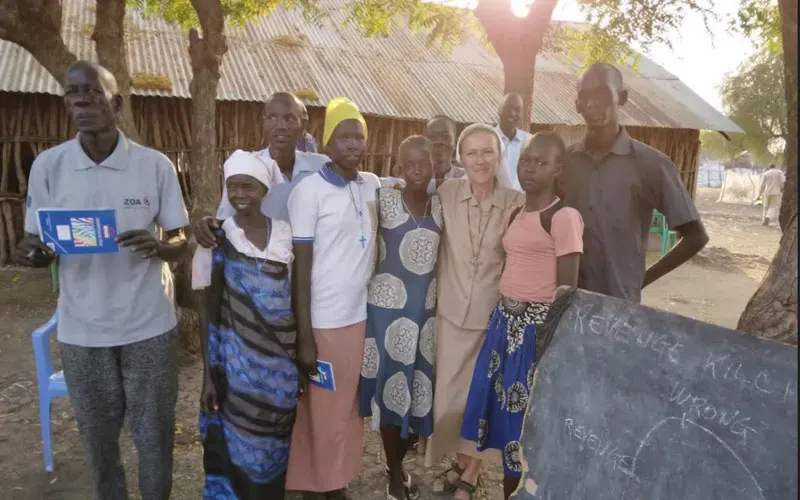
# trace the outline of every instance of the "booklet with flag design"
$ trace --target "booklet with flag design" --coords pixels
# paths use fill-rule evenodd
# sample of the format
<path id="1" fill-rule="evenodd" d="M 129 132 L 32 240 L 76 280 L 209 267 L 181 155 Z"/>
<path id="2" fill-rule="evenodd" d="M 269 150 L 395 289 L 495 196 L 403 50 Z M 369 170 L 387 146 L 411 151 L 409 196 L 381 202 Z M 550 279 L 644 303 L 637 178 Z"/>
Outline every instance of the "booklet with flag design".
<path id="1" fill-rule="evenodd" d="M 119 246 L 115 240 L 117 233 L 116 215 L 114 210 L 80 210 L 44 208 L 36 210 L 41 240 L 58 255 L 98 254 L 119 252 Z"/>

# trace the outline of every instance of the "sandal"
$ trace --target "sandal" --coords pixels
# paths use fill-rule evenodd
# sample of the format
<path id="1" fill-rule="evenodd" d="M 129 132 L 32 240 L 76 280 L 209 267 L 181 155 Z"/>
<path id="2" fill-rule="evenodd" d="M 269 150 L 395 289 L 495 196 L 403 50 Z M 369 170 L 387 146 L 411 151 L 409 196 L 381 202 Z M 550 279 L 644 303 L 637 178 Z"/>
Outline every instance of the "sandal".
<path id="1" fill-rule="evenodd" d="M 432 495 L 439 497 L 451 497 L 457 488 L 456 484 L 460 479 L 461 474 L 465 471 L 459 466 L 457 462 L 454 462 L 450 467 L 435 478 L 432 488 Z M 457 474 L 458 478 L 454 481 L 450 481 L 447 476 L 452 472 Z M 437 490 L 435 487 L 439 482 L 442 486 L 442 490 Z"/>
<path id="2" fill-rule="evenodd" d="M 469 495 L 469 500 L 473 500 L 475 494 L 477 490 L 477 485 L 473 485 L 464 481 L 459 478 L 452 483 L 455 485 L 455 491 L 463 491 Z"/>
<path id="3" fill-rule="evenodd" d="M 398 498 L 391 494 L 389 485 L 387 483 L 386 490 L 386 500 L 406 500 L 408 495 L 404 493 L 403 498 Z"/>
<path id="4" fill-rule="evenodd" d="M 419 496 L 419 490 L 416 484 L 412 483 L 412 478 L 410 473 L 404 471 L 405 477 L 404 481 L 404 485 L 406 492 L 406 498 L 409 500 L 416 500 Z M 388 475 L 389 471 L 388 465 L 385 465 L 385 470 Z M 387 498 L 389 498 L 388 489 L 387 490 Z M 395 500 L 401 500 L 400 498 Z"/>

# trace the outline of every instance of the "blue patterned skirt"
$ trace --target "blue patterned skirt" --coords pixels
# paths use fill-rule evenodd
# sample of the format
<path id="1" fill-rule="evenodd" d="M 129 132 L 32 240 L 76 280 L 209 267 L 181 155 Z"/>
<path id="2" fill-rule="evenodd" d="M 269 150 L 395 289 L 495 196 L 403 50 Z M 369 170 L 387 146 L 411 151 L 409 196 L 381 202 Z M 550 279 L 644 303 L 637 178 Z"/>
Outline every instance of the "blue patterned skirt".
<path id="1" fill-rule="evenodd" d="M 208 367 L 214 379 L 219 408 L 215 413 L 200 412 L 199 428 L 204 451 L 203 462 L 206 476 L 203 500 L 258 500 L 283 498 L 292 429 L 295 421 L 299 382 L 298 370 L 293 360 L 296 344 L 295 321 L 292 310 L 287 265 L 269 261 L 261 263 L 236 251 L 222 233 L 221 242 L 214 250 L 208 308 Z"/>
<path id="2" fill-rule="evenodd" d="M 477 443 L 478 450 L 495 449 L 502 451 L 504 472 L 507 476 L 520 477 L 522 472 L 520 437 L 536 361 L 536 326 L 543 323 L 551 304 L 521 302 L 503 297 L 493 311 L 488 325 L 486 338 L 477 359 L 468 397 L 461 431 L 463 438 Z"/>
<path id="3" fill-rule="evenodd" d="M 204 464 L 206 480 L 203 496 L 204 500 L 242 500 L 270 498 L 283 498 L 285 478 L 288 462 L 291 432 L 295 416 L 298 382 L 298 374 L 294 362 L 288 358 L 257 356 L 231 329 L 222 328 L 209 331 L 209 349 L 210 365 L 218 382 L 219 411 L 211 414 L 200 411 L 199 426 L 204 452 Z"/>

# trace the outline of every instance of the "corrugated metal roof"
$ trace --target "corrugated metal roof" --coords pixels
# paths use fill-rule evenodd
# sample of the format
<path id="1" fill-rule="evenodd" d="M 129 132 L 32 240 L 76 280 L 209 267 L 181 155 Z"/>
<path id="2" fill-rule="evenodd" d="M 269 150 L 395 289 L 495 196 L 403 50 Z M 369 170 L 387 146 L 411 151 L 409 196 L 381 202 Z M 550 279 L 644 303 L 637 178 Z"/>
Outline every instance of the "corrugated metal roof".
<path id="1" fill-rule="evenodd" d="M 348 96 L 367 114 L 419 121 L 443 112 L 460 122 L 494 121 L 503 88 L 503 72 L 500 60 L 475 37 L 470 37 L 449 56 L 437 47 L 427 47 L 424 33 L 413 33 L 406 26 L 398 26 L 388 38 L 364 38 L 356 26 L 345 23 L 340 0 L 324 0 L 323 5 L 332 9 L 332 19 L 319 26 L 306 24 L 300 11 L 276 11 L 270 16 L 227 30 L 229 49 L 223 60 L 218 96 L 220 100 L 260 101 L 276 90 L 314 89 L 320 100 L 309 105 L 322 105 L 335 96 Z M 717 130 L 736 133 L 742 130 L 702 99 L 677 78 L 644 56 L 637 73 L 628 67 L 622 69 L 630 95 L 629 103 L 621 109 L 621 121 L 626 125 Z M 190 98 L 191 68 L 187 51 L 188 39 L 183 30 L 158 18 L 144 18 L 137 12 L 127 13 L 127 45 L 131 72 L 161 74 L 172 80 L 173 92 L 133 89 L 137 95 Z M 573 107 L 579 62 L 552 55 L 539 55 L 534 85 L 533 122 L 540 124 L 582 125 L 582 120 Z M 22 48 L 0 40 L 0 91 L 61 94 L 60 85 Z M 91 34 L 95 0 L 63 0 L 63 34 L 67 45 L 80 58 L 95 58 Z M 277 36 L 304 34 L 307 40 L 303 47 L 288 48 L 273 41 Z"/>

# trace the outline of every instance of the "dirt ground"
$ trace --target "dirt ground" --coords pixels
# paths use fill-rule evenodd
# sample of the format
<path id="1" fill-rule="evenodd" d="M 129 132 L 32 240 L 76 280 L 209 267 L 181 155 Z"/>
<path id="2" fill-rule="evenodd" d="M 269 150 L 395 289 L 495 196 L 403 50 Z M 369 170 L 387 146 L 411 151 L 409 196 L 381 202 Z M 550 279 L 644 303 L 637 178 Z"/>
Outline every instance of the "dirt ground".
<path id="1" fill-rule="evenodd" d="M 13 269 L 0 270 L 0 486 L 2 497 L 10 500 L 25 499 L 71 500 L 92 498 L 90 481 L 69 403 L 65 397 L 55 401 L 52 414 L 55 473 L 46 474 L 43 466 L 35 373 L 29 333 L 49 318 L 55 306 L 48 272 Z M 709 245 L 698 257 L 645 290 L 644 304 L 697 319 L 733 328 L 745 305 L 756 289 L 778 245 L 780 234 L 777 228 L 760 226 L 760 207 L 716 203 L 717 189 L 700 189 L 697 202 L 711 238 Z M 196 423 L 201 368 L 198 359 L 186 355 L 181 361 L 180 392 L 178 404 L 173 499 L 180 500 L 200 498 L 203 483 L 202 454 Z M 350 492 L 355 500 L 382 499 L 385 483 L 382 452 L 377 435 L 367 429 L 362 475 L 351 485 Z M 136 457 L 128 431 L 123 431 L 122 445 L 130 490 L 136 491 Z M 482 498 L 490 500 L 502 499 L 501 470 L 491 469 L 484 474 Z M 408 468 L 422 483 L 422 500 L 429 500 L 429 486 L 441 468 L 426 470 L 416 466 L 414 455 L 409 455 Z M 54 361 L 58 367 L 57 349 L 52 342 Z M 651 260 L 659 256 L 652 252 Z"/>

